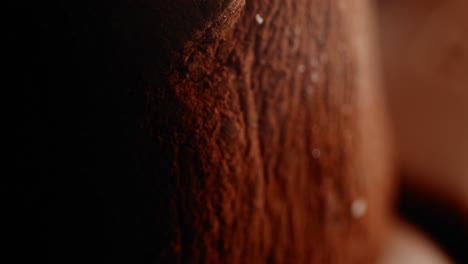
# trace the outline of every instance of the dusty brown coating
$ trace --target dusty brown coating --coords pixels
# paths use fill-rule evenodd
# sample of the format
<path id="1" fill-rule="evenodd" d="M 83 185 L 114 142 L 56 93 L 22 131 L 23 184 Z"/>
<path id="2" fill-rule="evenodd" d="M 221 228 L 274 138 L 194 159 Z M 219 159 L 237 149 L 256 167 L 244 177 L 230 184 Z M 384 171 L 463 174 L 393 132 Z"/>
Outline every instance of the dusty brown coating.
<path id="1" fill-rule="evenodd" d="M 325 0 L 269 1 L 231 1 L 232 9 L 222 14 L 220 24 L 199 29 L 177 49 L 165 64 L 161 66 L 155 82 L 149 83 L 146 127 L 155 146 L 159 166 L 156 174 L 160 181 L 166 182 L 169 191 L 163 190 L 173 202 L 169 207 L 173 209 L 160 226 L 172 241 L 161 254 L 166 258 L 184 262 L 207 263 L 371 263 L 376 253 L 375 226 L 369 222 L 368 214 L 374 214 L 374 208 L 368 208 L 364 215 L 353 216 L 350 208 L 356 199 L 368 200 L 366 181 L 359 165 L 360 141 L 357 125 L 355 66 L 352 48 L 347 36 L 346 11 L 339 1 Z"/>

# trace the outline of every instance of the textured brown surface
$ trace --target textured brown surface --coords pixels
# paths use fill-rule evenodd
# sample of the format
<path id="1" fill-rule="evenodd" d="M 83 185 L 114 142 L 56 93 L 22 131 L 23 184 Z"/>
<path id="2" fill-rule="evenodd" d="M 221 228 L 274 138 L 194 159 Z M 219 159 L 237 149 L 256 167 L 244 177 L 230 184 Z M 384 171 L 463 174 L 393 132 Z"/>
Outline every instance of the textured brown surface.
<path id="1" fill-rule="evenodd" d="M 385 149 L 367 148 L 364 153 L 378 156 L 362 160 L 361 142 L 371 145 L 380 137 L 363 139 L 359 126 L 380 126 L 375 121 L 374 114 L 365 114 L 356 107 L 358 91 L 356 77 L 357 70 L 352 43 L 348 41 L 349 22 L 344 14 L 353 12 L 338 1 L 261 1 L 233 1 L 222 11 L 221 20 L 207 27 L 183 28 L 184 32 L 193 32 L 161 67 L 156 82 L 149 84 L 146 125 L 158 155 L 158 176 L 170 186 L 164 191 L 173 202 L 168 206 L 171 213 L 159 225 L 172 242 L 164 246 L 163 257 L 173 261 L 219 263 L 370 263 L 376 253 L 378 235 L 376 221 L 383 205 L 380 198 L 369 202 L 369 192 L 385 197 L 378 184 L 365 178 L 364 168 L 382 175 L 380 154 L 385 156 Z M 350 210 L 353 200 L 363 198 L 369 205 L 367 214 L 362 219 L 354 219 Z M 371 111 L 378 111 L 371 102 Z M 171 39 L 184 39 L 172 35 Z M 362 164 L 368 161 L 378 164 Z"/>

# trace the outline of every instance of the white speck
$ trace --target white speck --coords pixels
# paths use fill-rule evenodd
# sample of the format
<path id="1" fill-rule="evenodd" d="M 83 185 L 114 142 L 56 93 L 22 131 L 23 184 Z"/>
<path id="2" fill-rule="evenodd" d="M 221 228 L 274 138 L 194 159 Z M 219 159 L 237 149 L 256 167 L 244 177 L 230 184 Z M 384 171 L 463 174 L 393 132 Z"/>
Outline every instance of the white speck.
<path id="1" fill-rule="evenodd" d="M 318 67 L 319 63 L 318 59 L 314 57 L 314 58 L 311 59 L 310 64 L 312 67 Z"/>
<path id="2" fill-rule="evenodd" d="M 304 73 L 306 68 L 305 67 L 303 64 L 300 64 L 297 69 L 300 73 Z"/>
<path id="3" fill-rule="evenodd" d="M 353 217 L 357 219 L 363 217 L 365 214 L 367 210 L 367 204 L 365 200 L 359 198 L 353 201 L 351 207 L 351 213 Z"/>
<path id="4" fill-rule="evenodd" d="M 309 94 L 309 96 L 313 94 L 314 92 L 314 90 L 312 86 L 310 85 L 309 84 L 306 88 L 306 92 L 308 96 Z"/>
<path id="5" fill-rule="evenodd" d="M 312 151 L 312 154 L 313 158 L 317 159 L 320 158 L 321 154 L 321 153 L 320 149 L 316 148 L 315 147 Z"/>
<path id="6" fill-rule="evenodd" d="M 260 14 L 256 14 L 255 18 L 256 22 L 260 25 L 263 24 L 264 20 Z"/>
<path id="7" fill-rule="evenodd" d="M 319 72 L 313 72 L 310 76 L 310 78 L 313 83 L 317 83 L 320 79 L 320 77 L 318 73 Z"/>
<path id="8" fill-rule="evenodd" d="M 320 57 L 320 61 L 322 64 L 328 62 L 328 58 L 327 54 L 321 54 Z"/>
<path id="9" fill-rule="evenodd" d="M 294 28 L 294 32 L 296 35 L 300 35 L 302 31 L 301 32 L 301 28 L 297 27 Z"/>

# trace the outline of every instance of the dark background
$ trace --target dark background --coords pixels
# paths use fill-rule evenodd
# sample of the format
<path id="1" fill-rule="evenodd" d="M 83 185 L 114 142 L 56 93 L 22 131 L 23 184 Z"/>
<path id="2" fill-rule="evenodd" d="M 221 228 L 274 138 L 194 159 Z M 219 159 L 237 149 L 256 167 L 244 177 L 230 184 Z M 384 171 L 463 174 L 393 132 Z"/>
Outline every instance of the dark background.
<path id="1" fill-rule="evenodd" d="M 145 81 L 144 74 L 149 74 L 162 59 L 157 41 L 146 35 L 143 42 L 145 20 L 152 15 L 141 11 L 139 6 L 121 1 L 66 1 L 58 2 L 36 1 L 31 3 L 17 1 L 6 8 L 6 32 L 4 54 L 7 78 L 3 88 L 7 93 L 4 100 L 8 106 L 6 113 L 8 122 L 5 129 L 13 134 L 4 140 L 13 147 L 5 152 L 13 159 L 2 178 L 6 179 L 3 217 L 7 222 L 2 228 L 7 263 L 25 263 L 30 260 L 39 263 L 69 263 L 73 262 L 96 263 L 143 263 L 155 261 L 162 235 L 155 228 L 162 217 L 157 190 L 165 189 L 156 172 L 158 155 L 150 152 L 151 146 L 147 144 L 148 136 L 144 130 L 145 90 L 150 84 Z"/>

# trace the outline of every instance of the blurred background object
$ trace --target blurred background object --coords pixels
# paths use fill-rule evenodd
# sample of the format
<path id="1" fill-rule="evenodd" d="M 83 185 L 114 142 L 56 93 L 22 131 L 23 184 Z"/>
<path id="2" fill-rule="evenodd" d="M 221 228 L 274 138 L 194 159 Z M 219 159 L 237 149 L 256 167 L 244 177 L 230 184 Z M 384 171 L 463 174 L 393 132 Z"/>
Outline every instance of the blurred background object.
<path id="1" fill-rule="evenodd" d="M 400 209 L 403 215 L 415 222 L 441 244 L 459 261 L 467 261 L 466 256 L 468 212 L 468 32 L 468 2 L 461 0 L 439 1 L 409 1 L 397 0 L 395 1 L 379 1 L 380 32 L 384 73 L 391 118 L 394 126 L 400 174 L 404 175 L 402 179 L 403 190 Z"/>
<path id="2" fill-rule="evenodd" d="M 448 264 L 453 263 L 446 254 L 439 249 L 428 237 L 413 227 L 403 222 L 394 223 L 395 228 L 388 240 L 386 251 L 382 258 L 377 264 L 412 264 L 416 263 L 433 264 Z"/>

